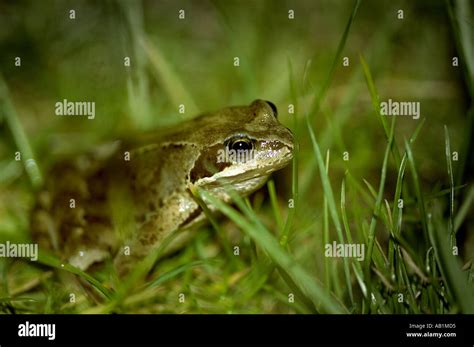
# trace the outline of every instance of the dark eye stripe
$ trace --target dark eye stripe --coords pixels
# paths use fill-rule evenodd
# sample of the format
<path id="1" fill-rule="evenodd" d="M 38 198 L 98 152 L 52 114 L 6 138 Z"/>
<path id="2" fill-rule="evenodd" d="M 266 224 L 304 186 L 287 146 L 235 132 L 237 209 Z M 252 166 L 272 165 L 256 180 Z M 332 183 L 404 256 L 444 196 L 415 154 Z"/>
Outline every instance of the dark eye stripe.
<path id="1" fill-rule="evenodd" d="M 211 147 L 202 153 L 196 161 L 190 173 L 190 177 L 189 178 L 192 183 L 194 183 L 198 180 L 205 177 L 210 177 L 214 175 L 214 174 L 223 170 L 227 167 L 231 165 L 231 163 L 223 162 L 218 162 L 219 155 L 218 151 L 224 147 L 221 145 L 216 145 Z"/>

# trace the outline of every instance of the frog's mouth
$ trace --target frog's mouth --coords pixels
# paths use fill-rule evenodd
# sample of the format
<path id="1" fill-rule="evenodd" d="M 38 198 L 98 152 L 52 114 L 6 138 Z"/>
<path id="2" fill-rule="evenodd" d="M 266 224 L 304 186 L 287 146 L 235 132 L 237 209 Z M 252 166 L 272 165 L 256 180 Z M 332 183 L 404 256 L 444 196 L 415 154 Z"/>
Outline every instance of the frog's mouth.
<path id="1" fill-rule="evenodd" d="M 260 152 L 258 156 L 247 162 L 235 163 L 226 167 L 221 171 L 209 177 L 202 178 L 196 183 L 201 187 L 207 189 L 211 189 L 228 185 L 233 187 L 238 191 L 242 189 L 246 191 L 251 187 L 256 187 L 255 190 L 265 183 L 271 173 L 281 169 L 289 164 L 293 156 L 292 148 L 286 147 L 281 147 L 278 152 Z"/>
<path id="2" fill-rule="evenodd" d="M 268 179 L 269 175 L 260 175 L 253 177 L 248 177 L 244 178 L 240 176 L 239 177 L 235 177 L 230 180 L 228 178 L 206 183 L 207 184 L 200 184 L 200 188 L 205 190 L 214 194 L 221 199 L 227 201 L 231 200 L 228 194 L 228 190 L 232 190 L 237 192 L 241 196 L 245 196 L 249 195 L 264 185 Z"/>

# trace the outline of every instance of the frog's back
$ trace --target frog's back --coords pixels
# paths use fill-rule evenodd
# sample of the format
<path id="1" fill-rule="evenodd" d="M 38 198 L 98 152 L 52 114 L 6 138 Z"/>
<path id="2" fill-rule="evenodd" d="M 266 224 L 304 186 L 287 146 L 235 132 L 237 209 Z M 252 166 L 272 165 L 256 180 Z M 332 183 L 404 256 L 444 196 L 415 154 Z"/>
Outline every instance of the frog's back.
<path id="1" fill-rule="evenodd" d="M 104 259 L 116 249 L 116 242 L 108 209 L 108 183 L 111 177 L 110 165 L 118 151 L 114 149 L 111 153 L 101 157 L 94 153 L 83 154 L 75 158 L 57 162 L 48 173 L 45 186 L 37 197 L 36 204 L 32 212 L 30 221 L 33 238 L 38 242 L 41 248 L 52 250 L 65 259 L 69 259 L 72 264 L 82 268 L 87 268 L 90 264 Z"/>

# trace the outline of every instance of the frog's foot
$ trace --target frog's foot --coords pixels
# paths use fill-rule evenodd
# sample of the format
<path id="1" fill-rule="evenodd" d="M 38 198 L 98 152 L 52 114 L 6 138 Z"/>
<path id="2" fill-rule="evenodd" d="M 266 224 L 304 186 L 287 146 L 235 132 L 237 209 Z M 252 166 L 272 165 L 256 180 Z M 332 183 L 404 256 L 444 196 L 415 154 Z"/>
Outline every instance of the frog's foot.
<path id="1" fill-rule="evenodd" d="M 88 269 L 92 264 L 102 262 L 111 255 L 107 250 L 96 248 L 88 249 L 84 251 L 80 251 L 75 254 L 69 258 L 69 263 L 75 267 L 76 267 L 83 271 Z"/>
<path id="2" fill-rule="evenodd" d="M 38 243 L 41 248 L 47 250 L 52 250 L 57 251 L 59 248 L 59 242 L 57 230 L 54 220 L 50 213 L 51 201 L 50 194 L 46 191 L 41 191 L 38 195 L 38 201 L 31 213 L 30 226 L 31 233 L 34 241 Z"/>

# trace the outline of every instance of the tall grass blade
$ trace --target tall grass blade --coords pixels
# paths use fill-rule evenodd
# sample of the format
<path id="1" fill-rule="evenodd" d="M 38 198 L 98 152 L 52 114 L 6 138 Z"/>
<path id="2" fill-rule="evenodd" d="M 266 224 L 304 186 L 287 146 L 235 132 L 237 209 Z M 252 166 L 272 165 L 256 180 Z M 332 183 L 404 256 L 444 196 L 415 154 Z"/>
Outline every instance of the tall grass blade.
<path id="1" fill-rule="evenodd" d="M 8 88 L 1 74 L 0 75 L 0 113 L 4 118 L 12 135 L 19 152 L 23 165 L 33 187 L 33 188 L 38 189 L 43 185 L 43 177 L 36 161 L 31 144 L 19 120 L 10 98 Z M 12 161 L 15 156 L 12 152 Z"/>
<path id="2" fill-rule="evenodd" d="M 342 52 L 346 44 L 349 33 L 355 18 L 356 14 L 362 0 L 356 0 L 349 18 L 341 38 L 338 45 L 335 56 L 330 69 L 327 77 L 318 94 L 312 104 L 309 113 L 310 121 L 314 120 L 313 119 L 319 111 L 322 102 L 332 81 L 336 68 L 339 63 L 342 56 Z"/>
<path id="3" fill-rule="evenodd" d="M 461 312 L 467 314 L 474 314 L 474 284 L 468 282 L 468 276 L 467 272 L 462 272 L 461 267 L 457 256 L 453 254 L 453 250 L 448 244 L 449 236 L 445 233 L 446 227 L 442 222 L 441 214 L 439 208 L 435 208 L 434 213 L 428 217 L 428 224 L 430 239 L 435 251 L 435 255 L 445 283 L 453 297 L 454 301 L 458 305 Z"/>
<path id="4" fill-rule="evenodd" d="M 257 245 L 265 251 L 275 263 L 286 271 L 297 286 L 312 300 L 316 307 L 320 307 L 329 313 L 342 313 L 347 311 L 344 306 L 327 293 L 303 268 L 292 259 L 290 255 L 281 248 L 278 242 L 270 233 L 267 229 L 248 221 L 232 208 L 226 204 L 205 191 L 197 190 L 204 201 L 208 201 L 226 216 L 232 220 L 248 235 L 255 241 Z M 232 197 L 240 209 L 244 204 L 241 198 L 233 192 Z"/>
<path id="5" fill-rule="evenodd" d="M 317 161 L 324 193 L 327 200 L 330 213 L 332 221 L 335 226 L 338 238 L 341 244 L 345 243 L 341 225 L 333 193 L 328 174 L 326 173 L 324 161 L 315 135 L 310 123 L 309 117 L 306 115 L 306 122 L 313 148 Z M 343 257 L 344 270 L 344 274 L 346 285 L 348 291 L 351 286 L 350 273 L 349 263 L 347 257 Z"/>
<path id="6" fill-rule="evenodd" d="M 450 143 L 449 132 L 447 127 L 445 124 L 444 128 L 445 136 L 445 152 L 446 156 L 447 168 L 449 178 L 450 186 L 449 212 L 449 224 L 448 230 L 450 237 L 450 243 L 451 247 L 456 246 L 456 240 L 454 228 L 454 201 L 455 197 L 454 184 L 454 178 L 451 157 L 451 147 Z"/>
<path id="7" fill-rule="evenodd" d="M 393 118 L 388 141 L 386 148 L 382 166 L 382 169 L 380 181 L 379 188 L 373 213 L 370 225 L 368 236 L 368 247 L 366 255 L 365 272 L 365 276 L 368 284 L 369 292 L 371 287 L 370 282 L 370 265 L 372 261 L 372 256 L 375 239 L 375 230 L 378 218 L 379 218 L 385 185 L 386 176 L 387 172 L 388 160 L 393 141 L 395 124 L 395 118 Z"/>
<path id="8" fill-rule="evenodd" d="M 140 40 L 141 45 L 145 51 L 150 61 L 154 74 L 165 90 L 171 102 L 176 108 L 178 111 L 178 106 L 182 104 L 184 105 L 186 114 L 191 116 L 194 115 L 200 111 L 193 98 L 185 86 L 185 82 L 181 78 L 173 69 L 170 63 L 159 48 L 152 44 L 148 38 L 142 37 Z"/>

